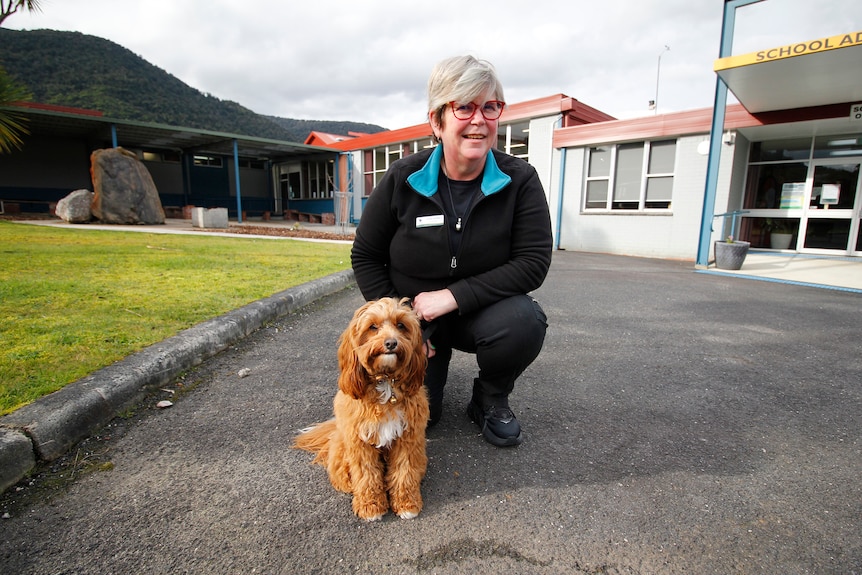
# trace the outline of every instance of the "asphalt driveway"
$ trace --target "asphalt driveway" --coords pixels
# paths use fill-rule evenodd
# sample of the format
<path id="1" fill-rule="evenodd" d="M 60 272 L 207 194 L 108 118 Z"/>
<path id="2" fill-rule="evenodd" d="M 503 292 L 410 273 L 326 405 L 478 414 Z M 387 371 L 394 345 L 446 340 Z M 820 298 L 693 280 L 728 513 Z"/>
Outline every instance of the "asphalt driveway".
<path id="1" fill-rule="evenodd" d="M 689 263 L 557 251 L 547 283 L 536 293 L 551 323 L 543 353 L 519 381 L 511 402 L 526 432 L 519 448 L 499 449 L 485 443 L 464 413 L 474 369 L 472 356 L 455 354 L 442 422 L 428 433 L 429 469 L 423 487 L 426 508 L 417 519 L 365 523 L 352 516 L 349 497 L 335 492 L 309 454 L 287 448 L 297 429 L 329 417 L 336 376 L 335 341 L 362 300 L 356 288 L 348 288 L 270 324 L 195 369 L 101 431 L 33 481 L 7 493 L 0 506 L 0 572 L 5 574 L 350 573 L 673 574 L 677 573 L 862 574 L 862 298 L 858 294 L 696 273 Z M 155 409 L 161 399 L 172 399 L 173 408 Z"/>

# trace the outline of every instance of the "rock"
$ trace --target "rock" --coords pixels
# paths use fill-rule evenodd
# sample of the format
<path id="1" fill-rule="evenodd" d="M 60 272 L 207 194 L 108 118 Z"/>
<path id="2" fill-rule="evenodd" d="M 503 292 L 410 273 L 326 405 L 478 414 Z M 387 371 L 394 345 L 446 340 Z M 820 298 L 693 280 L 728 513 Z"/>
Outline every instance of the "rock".
<path id="1" fill-rule="evenodd" d="M 104 223 L 113 224 L 165 224 L 165 214 L 155 185 L 149 172 L 133 153 L 119 147 L 115 148 L 95 150 L 91 155 L 91 173 L 94 189 L 92 212 L 94 217 Z"/>
<path id="2" fill-rule="evenodd" d="M 72 192 L 57 202 L 55 212 L 58 217 L 69 223 L 89 223 L 92 219 L 92 212 L 91 207 L 94 195 L 91 191 L 84 189 L 80 189 Z"/>

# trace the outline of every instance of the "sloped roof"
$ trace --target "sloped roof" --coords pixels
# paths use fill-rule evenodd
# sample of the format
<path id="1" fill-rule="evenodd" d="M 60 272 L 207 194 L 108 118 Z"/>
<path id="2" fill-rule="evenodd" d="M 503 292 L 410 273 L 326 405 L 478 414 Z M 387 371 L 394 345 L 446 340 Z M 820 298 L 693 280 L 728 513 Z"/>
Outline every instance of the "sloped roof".
<path id="1" fill-rule="evenodd" d="M 536 117 L 561 115 L 562 126 L 571 126 L 611 120 L 616 118 L 563 94 L 556 94 L 543 98 L 507 105 L 500 121 L 507 123 Z M 394 130 L 390 130 L 368 135 L 360 135 L 355 138 L 333 142 L 327 145 L 335 149 L 346 151 L 368 149 L 389 144 L 433 137 L 433 133 L 429 122 Z"/>
<path id="2" fill-rule="evenodd" d="M 235 141 L 239 156 L 258 159 L 277 159 L 291 156 L 332 154 L 332 149 L 298 143 L 207 130 L 125 120 L 104 117 L 100 112 L 33 103 L 20 103 L 6 108 L 27 117 L 27 129 L 35 136 L 42 135 L 82 139 L 97 145 L 110 146 L 113 140 L 112 130 L 116 132 L 117 145 L 128 148 L 168 149 L 190 153 L 224 155 L 233 155 Z"/>
<path id="3" fill-rule="evenodd" d="M 306 139 L 304 143 L 307 145 L 320 145 L 325 146 L 346 140 L 352 139 L 356 136 L 334 134 L 316 131 L 312 131 Z"/>

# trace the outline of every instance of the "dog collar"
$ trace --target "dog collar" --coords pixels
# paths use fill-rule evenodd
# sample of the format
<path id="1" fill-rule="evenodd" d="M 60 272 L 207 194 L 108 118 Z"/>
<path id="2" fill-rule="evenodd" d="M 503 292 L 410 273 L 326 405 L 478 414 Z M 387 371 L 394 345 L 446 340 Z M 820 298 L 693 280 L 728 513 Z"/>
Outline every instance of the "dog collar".
<path id="1" fill-rule="evenodd" d="M 377 382 L 376 388 L 380 395 L 380 403 L 384 404 L 388 402 L 393 404 L 397 402 L 397 397 L 392 386 L 396 383 L 396 378 L 389 378 L 383 375 L 379 375 L 375 378 Z"/>

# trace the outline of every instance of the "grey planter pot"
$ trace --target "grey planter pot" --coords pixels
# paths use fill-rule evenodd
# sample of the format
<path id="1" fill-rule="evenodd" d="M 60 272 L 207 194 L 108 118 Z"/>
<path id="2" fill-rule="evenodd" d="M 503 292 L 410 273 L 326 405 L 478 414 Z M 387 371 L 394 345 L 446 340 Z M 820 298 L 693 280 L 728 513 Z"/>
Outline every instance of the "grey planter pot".
<path id="1" fill-rule="evenodd" d="M 793 236 L 793 234 L 773 232 L 770 235 L 770 244 L 771 248 L 776 249 L 789 249 Z"/>
<path id="2" fill-rule="evenodd" d="M 715 241 L 714 245 L 715 261 L 717 269 L 740 270 L 750 247 L 750 242 L 742 241 L 735 241 L 731 243 L 724 241 Z"/>

